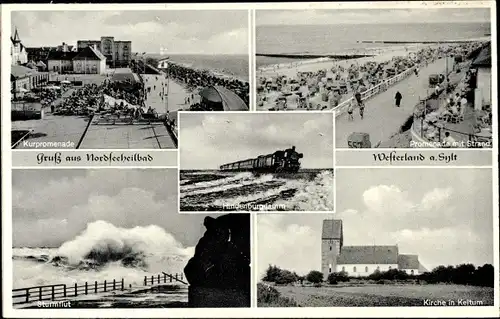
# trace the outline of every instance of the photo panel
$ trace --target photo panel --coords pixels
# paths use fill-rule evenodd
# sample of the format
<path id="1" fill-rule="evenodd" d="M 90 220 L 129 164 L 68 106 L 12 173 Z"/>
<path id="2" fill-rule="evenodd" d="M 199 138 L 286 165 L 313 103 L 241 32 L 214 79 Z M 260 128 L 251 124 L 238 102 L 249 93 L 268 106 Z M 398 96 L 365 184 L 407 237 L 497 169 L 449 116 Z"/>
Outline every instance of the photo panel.
<path id="1" fill-rule="evenodd" d="M 493 148 L 492 131 L 491 8 L 457 8 L 396 8 L 289 10 L 256 10 L 256 69 L 257 110 L 275 110 L 282 111 L 311 110 L 336 111 L 336 147 L 341 148 L 441 148 Z M 397 28 L 405 32 L 394 32 Z"/>
<path id="2" fill-rule="evenodd" d="M 447 169 L 410 169 L 398 168 L 386 169 L 375 168 L 371 169 L 337 169 L 337 209 L 335 214 L 257 214 L 257 307 L 376 307 L 493 306 L 495 279 L 494 260 L 493 195 L 491 190 L 492 170 L 487 168 Z"/>
<path id="3" fill-rule="evenodd" d="M 213 112 L 197 113 L 180 112 L 180 138 L 183 144 L 179 149 L 179 165 L 180 169 L 179 188 L 180 212 L 219 211 L 332 211 L 334 191 L 333 160 L 333 113 L 302 112 L 284 114 L 279 112 Z"/>
<path id="4" fill-rule="evenodd" d="M 21 170 L 12 171 L 12 241 L 12 299 L 14 309 L 68 308 L 191 308 L 250 307 L 251 274 L 250 269 L 250 214 L 222 214 L 184 215 L 178 214 L 177 169 L 65 169 Z"/>
<path id="5" fill-rule="evenodd" d="M 54 11 L 11 11 L 11 99 L 12 149 L 176 149 L 178 141 L 177 111 L 248 111 L 250 103 L 249 94 L 249 10 L 98 10 L 90 11 L 72 10 Z"/>

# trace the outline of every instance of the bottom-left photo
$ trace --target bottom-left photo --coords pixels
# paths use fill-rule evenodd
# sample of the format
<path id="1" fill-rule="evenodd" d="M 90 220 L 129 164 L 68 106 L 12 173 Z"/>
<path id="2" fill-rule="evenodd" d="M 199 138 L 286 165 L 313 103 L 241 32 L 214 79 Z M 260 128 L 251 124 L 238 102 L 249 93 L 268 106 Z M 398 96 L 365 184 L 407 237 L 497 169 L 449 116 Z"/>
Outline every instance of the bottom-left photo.
<path id="1" fill-rule="evenodd" d="M 12 171 L 12 289 L 13 308 L 181 308 L 250 307 L 250 245 L 250 214 L 178 214 L 178 169 L 21 169 Z"/>

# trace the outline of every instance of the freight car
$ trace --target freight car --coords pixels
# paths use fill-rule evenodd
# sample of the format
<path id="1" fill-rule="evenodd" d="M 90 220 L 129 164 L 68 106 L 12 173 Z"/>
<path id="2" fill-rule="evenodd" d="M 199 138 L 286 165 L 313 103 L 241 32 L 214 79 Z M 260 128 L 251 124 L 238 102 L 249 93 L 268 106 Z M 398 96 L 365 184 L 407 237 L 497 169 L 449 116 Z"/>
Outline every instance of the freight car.
<path id="1" fill-rule="evenodd" d="M 303 158 L 303 154 L 296 151 L 294 145 L 290 148 L 285 150 L 279 150 L 271 154 L 261 155 L 256 158 L 249 159 L 226 164 L 220 166 L 220 170 L 227 171 L 247 171 L 264 172 L 279 173 L 284 172 L 291 173 L 295 173 L 301 168 L 300 159 Z"/>

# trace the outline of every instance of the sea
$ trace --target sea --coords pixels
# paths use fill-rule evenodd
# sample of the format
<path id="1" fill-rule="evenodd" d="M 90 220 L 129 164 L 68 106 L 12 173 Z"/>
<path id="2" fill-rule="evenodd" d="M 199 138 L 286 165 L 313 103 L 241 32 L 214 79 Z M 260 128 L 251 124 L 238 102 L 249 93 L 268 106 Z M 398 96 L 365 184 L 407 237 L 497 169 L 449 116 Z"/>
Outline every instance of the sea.
<path id="1" fill-rule="evenodd" d="M 194 254 L 194 247 L 185 248 L 161 227 L 153 225 L 128 229 L 119 228 L 105 221 L 96 221 L 88 224 L 86 230 L 79 235 L 57 247 L 13 247 L 13 289 L 59 284 L 65 284 L 69 287 L 75 284 L 84 285 L 86 281 L 92 284 L 96 281 L 99 283 L 124 280 L 125 287 L 135 289 L 137 293 L 110 297 L 95 295 L 88 295 L 96 300 L 78 301 L 88 307 L 94 306 L 99 307 L 107 306 L 113 307 L 112 302 L 123 304 L 153 304 L 152 300 L 158 301 L 158 296 L 150 292 L 140 291 L 143 286 L 145 276 L 157 275 L 163 272 L 184 277 L 183 270 L 188 261 Z M 173 302 L 187 301 L 187 289 L 180 294 L 177 288 L 173 293 L 161 293 L 161 301 L 163 305 Z"/>
<path id="2" fill-rule="evenodd" d="M 250 172 L 225 172 L 214 170 L 182 170 L 180 174 L 180 211 L 249 211 L 254 210 L 277 211 L 333 211 L 333 169 L 303 169 L 297 173 L 281 175 L 273 174 L 257 174 Z"/>
<path id="3" fill-rule="evenodd" d="M 348 24 L 326 25 L 269 25 L 256 27 L 256 52 L 263 54 L 312 54 L 359 53 L 367 49 L 383 49 L 398 44 L 360 43 L 364 41 L 444 41 L 473 39 L 482 38 L 491 33 L 491 25 L 487 23 L 411 23 L 407 24 Z M 257 68 L 267 65 L 297 61 L 297 59 L 266 57 L 257 56 L 256 61 Z"/>
<path id="4" fill-rule="evenodd" d="M 177 54 L 170 55 L 152 54 L 148 54 L 148 56 L 158 59 L 169 57 L 171 61 L 191 67 L 201 69 L 208 70 L 236 78 L 249 83 L 249 55 L 191 55 L 187 54 L 183 55 Z"/>

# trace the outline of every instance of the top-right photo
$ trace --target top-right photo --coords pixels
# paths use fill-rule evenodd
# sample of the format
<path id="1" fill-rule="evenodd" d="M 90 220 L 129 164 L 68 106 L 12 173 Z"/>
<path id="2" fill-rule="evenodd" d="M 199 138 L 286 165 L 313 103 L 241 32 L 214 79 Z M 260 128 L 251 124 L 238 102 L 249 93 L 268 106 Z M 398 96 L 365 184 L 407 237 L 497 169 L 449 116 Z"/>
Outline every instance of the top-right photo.
<path id="1" fill-rule="evenodd" d="M 491 8 L 429 8 L 425 9 L 336 9 L 314 10 L 256 10 L 256 65 L 257 111 L 296 111 L 319 110 L 335 112 L 335 133 L 336 148 L 493 148 L 492 115 Z"/>

